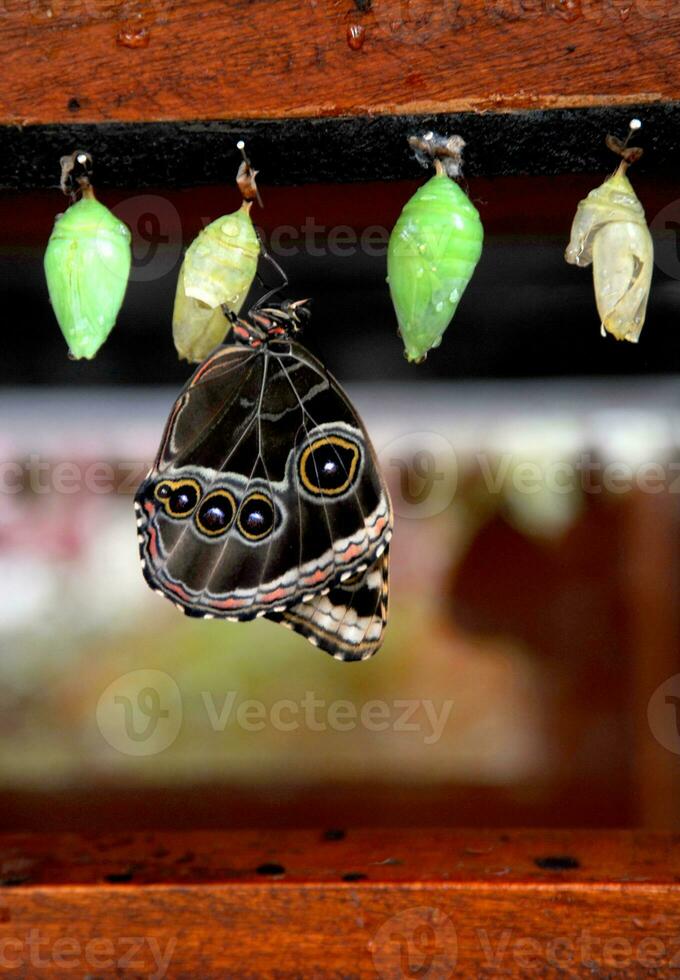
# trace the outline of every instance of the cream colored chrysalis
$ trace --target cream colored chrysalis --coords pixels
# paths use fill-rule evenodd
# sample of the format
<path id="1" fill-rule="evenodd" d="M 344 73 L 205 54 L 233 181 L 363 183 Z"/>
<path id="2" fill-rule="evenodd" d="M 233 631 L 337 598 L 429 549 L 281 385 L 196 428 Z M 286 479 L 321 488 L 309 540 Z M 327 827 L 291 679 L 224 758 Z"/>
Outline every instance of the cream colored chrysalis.
<path id="1" fill-rule="evenodd" d="M 219 218 L 205 227 L 187 249 L 178 278 L 173 315 L 173 338 L 179 356 L 191 362 L 202 362 L 216 346 L 223 342 L 230 327 L 225 311 L 238 314 L 255 278 L 260 250 L 260 241 L 250 216 L 252 201 L 259 198 L 255 181 L 256 173 L 245 155 L 243 143 L 238 144 L 244 158 L 237 176 L 237 182 L 243 198 L 242 205 L 237 211 Z"/>
<path id="2" fill-rule="evenodd" d="M 642 155 L 642 150 L 608 135 L 606 144 L 622 158 L 617 171 L 579 203 L 572 226 L 570 241 L 565 253 L 566 262 L 582 267 L 592 264 L 595 296 L 603 336 L 608 332 L 620 340 L 637 342 L 644 323 L 653 270 L 653 244 L 642 207 L 626 175 L 627 167 Z M 629 137 L 641 125 L 639 120 L 631 120 Z"/>

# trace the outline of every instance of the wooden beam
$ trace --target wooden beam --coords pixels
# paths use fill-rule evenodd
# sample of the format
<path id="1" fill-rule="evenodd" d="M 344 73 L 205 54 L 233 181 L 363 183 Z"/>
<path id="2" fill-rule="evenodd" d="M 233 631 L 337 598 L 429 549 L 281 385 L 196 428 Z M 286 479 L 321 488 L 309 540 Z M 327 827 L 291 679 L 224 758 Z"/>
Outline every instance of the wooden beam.
<path id="1" fill-rule="evenodd" d="M 336 977 L 458 976 L 595 975 L 670 975 L 676 964 L 680 926 L 680 844 L 675 836 L 632 832 L 398 831 L 331 830 L 119 835 L 15 835 L 0 840 L 0 967 L 21 976 L 63 977 L 65 969 L 96 976 L 128 972 L 143 976 Z"/>
<path id="2" fill-rule="evenodd" d="M 251 2 L 247 0 L 152 0 L 144 4 L 120 0 L 0 0 L 0 61 L 4 72 L 0 96 L 0 188 L 26 188 L 53 185 L 60 155 L 82 144 L 96 153 L 100 180 L 119 186 L 182 186 L 223 181 L 233 168 L 235 139 L 245 137 L 258 160 L 266 161 L 268 180 L 280 183 L 384 179 L 422 175 L 407 148 L 405 135 L 429 127 L 462 132 L 468 141 L 467 165 L 470 176 L 527 173 L 549 174 L 603 169 L 602 136 L 610 129 L 622 132 L 633 113 L 645 119 L 644 141 L 655 172 L 677 160 L 680 76 L 672 70 L 680 36 L 680 8 L 669 0 L 550 0 L 436 0 L 360 0 Z"/>
<path id="3" fill-rule="evenodd" d="M 0 122 L 11 124 L 164 120 L 280 118 L 375 114 L 431 113 L 651 103 L 680 97 L 680 79 L 672 67 L 680 41 L 680 10 L 672 0 L 628 0 L 623 4 L 598 0 L 468 0 L 464 3 L 445 0 L 283 0 L 253 3 L 248 0 L 154 0 L 144 4 L 122 0 L 4 0 L 1 6 L 0 61 L 3 65 Z"/>

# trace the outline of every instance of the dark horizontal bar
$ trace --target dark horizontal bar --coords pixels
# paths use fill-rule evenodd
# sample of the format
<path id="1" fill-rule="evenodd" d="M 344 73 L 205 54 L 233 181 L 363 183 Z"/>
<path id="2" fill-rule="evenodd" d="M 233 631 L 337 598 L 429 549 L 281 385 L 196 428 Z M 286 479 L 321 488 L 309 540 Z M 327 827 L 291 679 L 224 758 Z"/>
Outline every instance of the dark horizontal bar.
<path id="1" fill-rule="evenodd" d="M 52 187 L 58 182 L 60 156 L 77 148 L 87 149 L 95 156 L 97 185 L 121 187 L 185 187 L 231 181 L 238 139 L 245 139 L 254 164 L 266 173 L 266 182 L 281 185 L 312 182 L 340 182 L 417 177 L 423 173 L 406 143 L 408 134 L 430 130 L 461 133 L 467 141 L 465 173 L 471 177 L 594 172 L 611 169 L 613 158 L 603 145 L 607 132 L 625 135 L 630 118 L 637 116 L 644 122 L 639 138 L 646 154 L 636 168 L 639 172 L 670 173 L 676 170 L 680 156 L 680 102 L 639 106 L 621 105 L 571 109 L 430 115 L 374 116 L 272 120 L 82 124 L 0 127 L 0 189 L 25 189 Z"/>

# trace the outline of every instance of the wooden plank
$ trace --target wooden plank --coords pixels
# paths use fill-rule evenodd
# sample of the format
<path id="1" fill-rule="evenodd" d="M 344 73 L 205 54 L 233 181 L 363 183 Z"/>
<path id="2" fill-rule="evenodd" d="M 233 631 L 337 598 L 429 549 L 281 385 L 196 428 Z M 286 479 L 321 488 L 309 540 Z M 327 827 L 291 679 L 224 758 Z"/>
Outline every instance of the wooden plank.
<path id="1" fill-rule="evenodd" d="M 327 831 L 156 834 L 98 837 L 91 835 L 19 835 L 0 838 L 0 966 L 9 976 L 63 977 L 65 969 L 102 977 L 126 974 L 162 977 L 335 977 L 566 976 L 671 976 L 677 968 L 680 921 L 680 841 L 673 835 L 626 832 L 398 831 Z"/>
<path id="2" fill-rule="evenodd" d="M 600 0 L 472 0 L 359 0 L 251 2 L 242 0 L 152 0 L 145 4 L 120 0 L 3 0 L 0 60 L 3 66 L 0 121 L 10 124 L 140 120 L 245 119 L 399 113 L 478 111 L 654 102 L 675 99 L 680 93 L 680 78 L 671 70 L 680 40 L 680 8 L 670 0 L 628 0 L 619 4 Z"/>
<path id="3" fill-rule="evenodd" d="M 415 177 L 421 173 L 405 145 L 406 134 L 431 127 L 462 131 L 468 141 L 468 174 L 558 173 L 602 169 L 602 138 L 608 129 L 622 130 L 632 113 L 645 118 L 645 146 L 652 150 L 655 170 L 676 160 L 679 77 L 670 70 L 680 34 L 680 9 L 669 0 L 637 0 L 618 5 L 602 0 L 468 0 L 461 2 L 409 0 L 253 3 L 246 0 L 154 0 L 144 5 L 116 0 L 1 0 L 0 63 L 4 68 L 0 97 L 0 187 L 53 186 L 59 155 L 82 144 L 98 156 L 100 180 L 121 186 L 162 186 L 220 182 L 232 171 L 235 139 L 245 137 L 275 183 Z M 364 42 L 358 51 L 347 45 L 347 31 L 362 26 Z"/>

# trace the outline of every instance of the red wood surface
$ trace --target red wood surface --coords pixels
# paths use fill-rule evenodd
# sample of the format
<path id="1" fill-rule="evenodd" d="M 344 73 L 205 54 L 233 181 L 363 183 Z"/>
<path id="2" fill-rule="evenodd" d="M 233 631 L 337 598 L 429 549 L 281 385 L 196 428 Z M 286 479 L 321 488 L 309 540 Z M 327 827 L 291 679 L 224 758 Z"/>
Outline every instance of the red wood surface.
<path id="1" fill-rule="evenodd" d="M 410 977 L 535 976 L 548 977 L 674 976 L 680 956 L 680 839 L 672 835 L 627 832 L 394 830 L 333 832 L 272 830 L 255 832 L 113 835 L 16 835 L 0 837 L 0 969 L 9 976 L 95 976 L 240 977 Z"/>
<path id="2" fill-rule="evenodd" d="M 6 0 L 0 5 L 1 123 L 17 124 L 73 121 L 235 119 L 527 108 L 649 102 L 679 98 L 680 82 L 673 68 L 680 38 L 680 8 L 670 0 L 377 0 L 371 3 L 348 0 L 283 0 L 254 3 L 246 0 L 34 0 Z"/>

